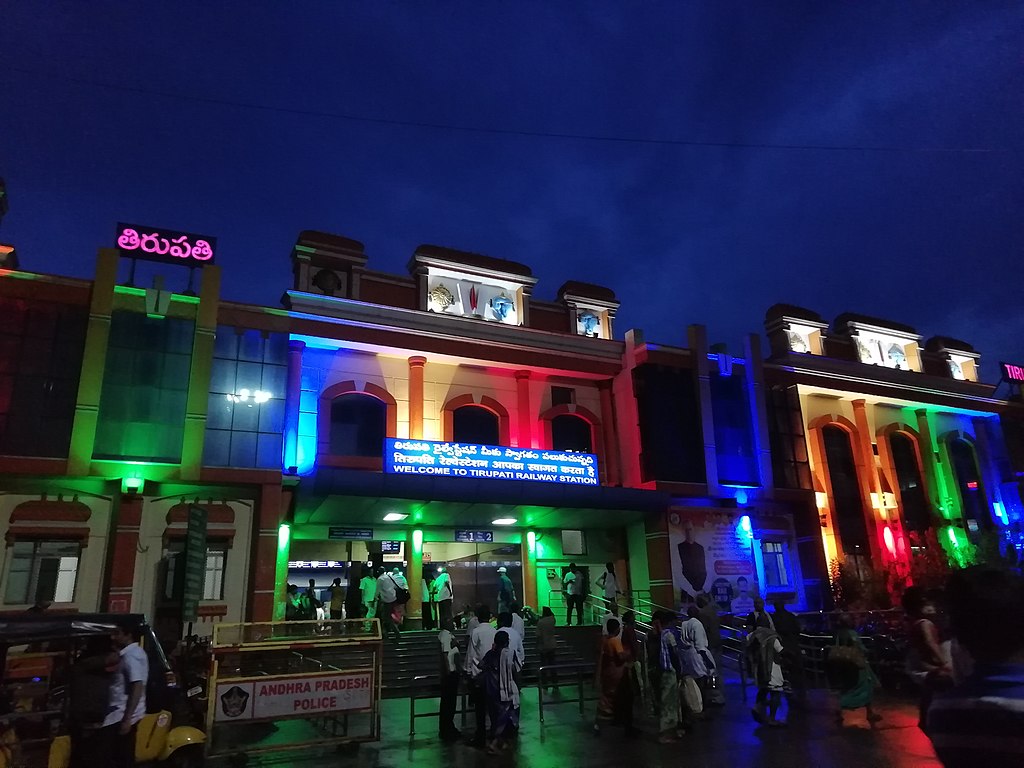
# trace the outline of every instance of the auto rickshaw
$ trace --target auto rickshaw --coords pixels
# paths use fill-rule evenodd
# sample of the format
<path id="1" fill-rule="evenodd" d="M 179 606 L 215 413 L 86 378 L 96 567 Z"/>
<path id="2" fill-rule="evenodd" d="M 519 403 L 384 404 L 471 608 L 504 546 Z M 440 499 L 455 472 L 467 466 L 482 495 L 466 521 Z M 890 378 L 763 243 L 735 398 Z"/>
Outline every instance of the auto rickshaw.
<path id="1" fill-rule="evenodd" d="M 49 614 L 42 613 L 0 617 L 0 768 L 68 768 L 72 755 L 71 686 L 72 668 L 86 644 L 100 642 L 111 634 L 117 622 L 128 620 L 135 628 L 149 660 L 149 679 L 146 686 L 147 713 L 137 726 L 135 750 L 136 763 L 179 768 L 195 768 L 202 765 L 205 733 L 187 722 L 188 710 L 181 690 L 161 648 L 143 615 L 87 614 Z"/>

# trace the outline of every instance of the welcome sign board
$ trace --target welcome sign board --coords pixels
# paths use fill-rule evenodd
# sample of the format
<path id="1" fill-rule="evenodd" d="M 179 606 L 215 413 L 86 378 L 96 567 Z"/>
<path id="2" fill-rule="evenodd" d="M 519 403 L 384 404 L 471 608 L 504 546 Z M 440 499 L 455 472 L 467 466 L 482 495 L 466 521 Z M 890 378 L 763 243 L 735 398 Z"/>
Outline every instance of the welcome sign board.
<path id="1" fill-rule="evenodd" d="M 424 475 L 484 479 L 495 479 L 599 486 L 597 457 L 591 454 L 539 449 L 530 449 L 459 443 L 387 438 L 385 442 L 384 472 L 395 474 Z"/>

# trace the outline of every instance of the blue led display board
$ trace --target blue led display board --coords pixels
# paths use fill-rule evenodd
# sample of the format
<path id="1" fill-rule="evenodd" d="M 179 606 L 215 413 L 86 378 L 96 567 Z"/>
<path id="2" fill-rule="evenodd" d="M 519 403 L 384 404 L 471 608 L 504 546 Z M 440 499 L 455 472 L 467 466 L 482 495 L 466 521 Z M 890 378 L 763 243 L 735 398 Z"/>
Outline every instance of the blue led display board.
<path id="1" fill-rule="evenodd" d="M 384 469 L 386 473 L 415 475 L 544 482 L 597 486 L 599 482 L 597 459 L 596 455 L 562 451 L 518 448 L 391 438 L 385 438 Z"/>

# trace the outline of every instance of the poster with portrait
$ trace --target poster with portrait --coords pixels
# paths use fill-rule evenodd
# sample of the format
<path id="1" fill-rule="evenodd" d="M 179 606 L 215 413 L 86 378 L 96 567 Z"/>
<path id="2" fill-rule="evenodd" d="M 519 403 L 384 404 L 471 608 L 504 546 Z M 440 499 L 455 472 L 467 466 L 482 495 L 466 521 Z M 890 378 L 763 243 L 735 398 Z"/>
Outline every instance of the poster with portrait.
<path id="1" fill-rule="evenodd" d="M 703 592 L 708 594 L 723 612 L 744 614 L 753 611 L 753 600 L 759 593 L 750 536 L 741 528 L 742 513 L 737 510 L 679 509 L 669 511 L 668 525 L 674 585 L 684 602 Z"/>

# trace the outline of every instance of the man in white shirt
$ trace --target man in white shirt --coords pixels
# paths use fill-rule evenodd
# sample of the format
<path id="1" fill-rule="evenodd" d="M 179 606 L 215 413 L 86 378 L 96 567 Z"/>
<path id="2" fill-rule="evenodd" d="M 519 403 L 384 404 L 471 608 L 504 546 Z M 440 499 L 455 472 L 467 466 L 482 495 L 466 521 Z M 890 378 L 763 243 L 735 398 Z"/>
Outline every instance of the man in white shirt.
<path id="1" fill-rule="evenodd" d="M 111 681 L 110 690 L 110 710 L 103 723 L 103 742 L 109 745 L 109 765 L 113 768 L 132 768 L 135 764 L 135 738 L 137 723 L 146 715 L 146 686 L 149 675 L 149 662 L 146 653 L 138 643 L 137 626 L 133 623 L 122 621 L 116 625 L 111 636 L 120 658 L 119 666 Z"/>
<path id="2" fill-rule="evenodd" d="M 513 618 L 516 614 L 508 613 L 503 613 L 499 615 L 498 624 L 498 630 L 504 629 L 509 637 L 509 648 L 513 653 L 520 669 L 524 666 L 525 662 L 524 633 L 516 630 L 513 625 Z"/>
<path id="3" fill-rule="evenodd" d="M 376 617 L 381 621 L 382 634 L 393 636 L 396 641 L 399 639 L 400 633 L 393 617 L 393 612 L 396 600 L 396 589 L 397 585 L 391 574 L 379 567 L 376 585 Z"/>
<path id="4" fill-rule="evenodd" d="M 492 649 L 497 630 L 490 624 L 490 610 L 485 606 L 480 606 L 475 614 L 481 623 L 473 631 L 469 638 L 464 670 L 470 681 L 472 697 L 476 714 L 475 737 L 471 743 L 475 746 L 482 747 L 486 746 L 486 696 L 484 687 L 477 679 L 481 672 L 480 664 L 485 654 Z"/>
<path id="5" fill-rule="evenodd" d="M 441 566 L 437 577 L 433 583 L 434 602 L 436 603 L 438 612 L 439 625 L 443 626 L 452 621 L 453 617 L 452 607 L 453 601 L 453 589 L 450 575 L 445 568 Z"/>
<path id="6" fill-rule="evenodd" d="M 525 622 L 522 616 L 523 607 L 517 603 L 514 603 L 512 607 L 512 622 L 511 627 L 519 633 L 520 637 L 525 638 Z"/>
<path id="7" fill-rule="evenodd" d="M 582 617 L 583 601 L 581 591 L 581 583 L 578 576 L 576 563 L 570 563 L 567 571 L 563 578 L 563 590 L 567 604 L 567 626 L 572 624 L 572 618 L 574 607 L 577 613 L 577 625 L 583 625 Z"/>
<path id="8" fill-rule="evenodd" d="M 459 652 L 453 633 L 453 625 L 442 625 L 439 633 L 440 653 L 440 692 L 439 737 L 444 741 L 452 741 L 458 739 L 461 734 L 454 724 L 454 717 L 456 708 L 459 682 L 458 660 Z"/>

